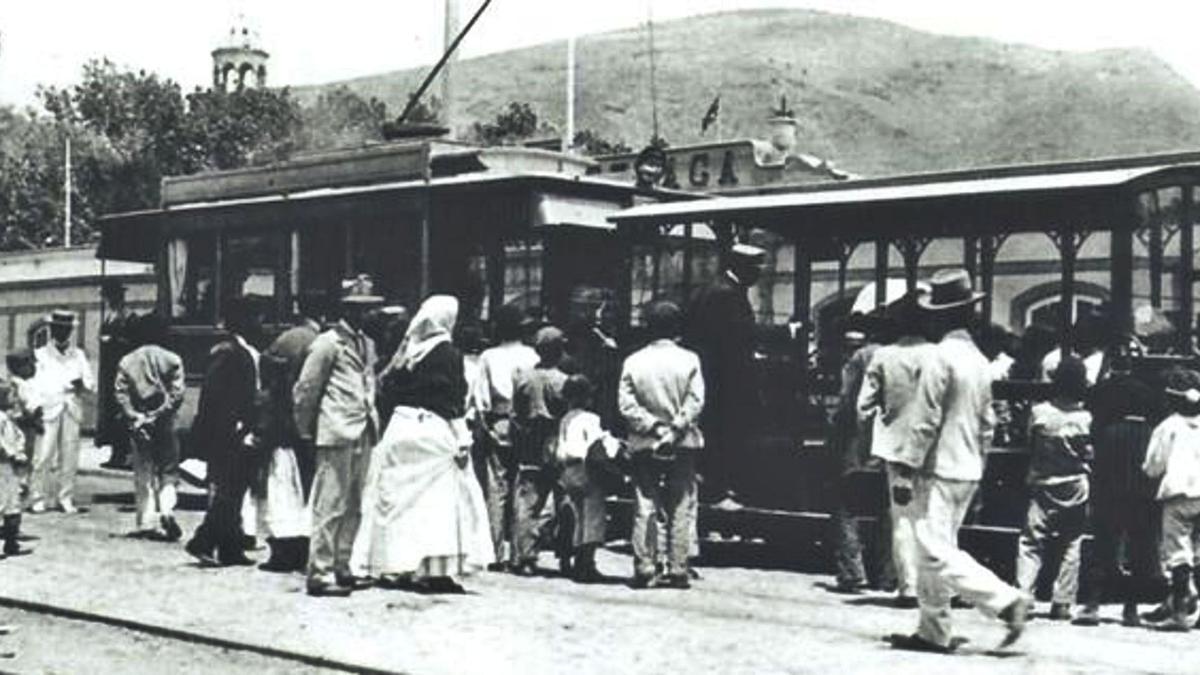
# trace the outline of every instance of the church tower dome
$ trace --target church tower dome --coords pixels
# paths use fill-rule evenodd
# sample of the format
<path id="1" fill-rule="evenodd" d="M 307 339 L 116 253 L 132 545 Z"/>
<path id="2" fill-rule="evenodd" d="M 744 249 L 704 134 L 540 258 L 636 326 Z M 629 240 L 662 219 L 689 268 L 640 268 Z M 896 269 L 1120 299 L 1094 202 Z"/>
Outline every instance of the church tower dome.
<path id="1" fill-rule="evenodd" d="M 261 48 L 258 31 L 253 29 L 246 20 L 245 15 L 239 15 L 220 45 L 212 51 L 213 67 L 213 89 L 227 92 L 238 91 L 248 88 L 264 88 L 267 84 L 267 62 L 270 54 Z"/>

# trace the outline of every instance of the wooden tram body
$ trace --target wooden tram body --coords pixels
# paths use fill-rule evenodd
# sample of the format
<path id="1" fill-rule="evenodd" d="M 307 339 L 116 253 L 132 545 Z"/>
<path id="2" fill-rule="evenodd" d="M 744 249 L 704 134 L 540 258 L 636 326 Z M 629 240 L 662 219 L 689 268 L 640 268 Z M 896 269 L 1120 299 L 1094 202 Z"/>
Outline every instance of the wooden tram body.
<path id="1" fill-rule="evenodd" d="M 922 265 L 922 254 L 935 239 L 960 240 L 962 259 L 948 262 L 970 270 L 977 288 L 990 293 L 981 306 L 982 319 L 991 320 L 996 257 L 1007 238 L 1018 234 L 1041 233 L 1056 251 L 1061 291 L 1060 344 L 1071 346 L 1077 254 L 1086 239 L 1095 235 L 1108 237 L 1107 305 L 1119 328 L 1129 328 L 1135 301 L 1163 309 L 1169 294 L 1180 354 L 1191 354 L 1195 307 L 1195 230 L 1200 221 L 1200 153 L 1179 154 L 1000 168 L 756 190 L 751 193 L 708 200 L 636 206 L 610 218 L 627 241 L 660 242 L 651 234 L 705 227 L 719 240 L 753 240 L 763 232 L 792 251 L 791 315 L 811 322 L 815 317 L 811 294 L 814 264 L 836 264 L 840 290 L 846 287 L 847 262 L 855 248 L 869 245 L 874 251 L 873 278 L 877 305 L 883 302 L 889 275 L 903 276 L 909 288 L 940 265 Z M 746 442 L 746 461 L 759 468 L 751 497 L 763 517 L 749 524 L 746 513 L 710 513 L 709 520 L 777 536 L 804 521 L 823 522 L 834 485 L 817 424 L 831 387 L 822 385 L 828 377 L 811 357 L 809 340 L 760 350 L 768 387 L 775 396 L 760 434 Z M 1025 447 L 992 447 L 978 501 L 963 540 L 995 568 L 1011 572 L 1015 542 L 1028 502 L 1024 482 L 1029 453 Z M 883 498 L 879 485 L 865 482 L 859 512 L 871 513 Z M 997 397 L 1035 397 L 1045 389 L 1017 384 L 997 387 Z M 1178 251 L 1170 270 L 1165 261 L 1164 244 L 1174 238 Z M 1135 256 L 1135 240 L 1147 254 Z"/>
<path id="2" fill-rule="evenodd" d="M 207 350 L 220 335 L 221 304 L 236 295 L 253 298 L 274 331 L 303 295 L 329 299 L 345 274 L 371 273 L 388 299 L 412 307 L 431 292 L 450 292 L 462 298 L 464 319 L 486 321 L 494 307 L 514 301 L 558 323 L 609 302 L 617 313 L 623 351 L 637 347 L 641 305 L 655 297 L 683 300 L 719 270 L 720 258 L 732 240 L 767 236 L 792 259 L 790 315 L 813 325 L 813 265 L 836 264 L 840 289 L 844 289 L 850 254 L 863 245 L 874 247 L 876 301 L 882 302 L 888 278 L 896 272 L 911 285 L 933 269 L 920 260 L 932 240 L 962 241 L 961 264 L 975 275 L 977 288 L 992 291 L 997 254 L 1007 238 L 1016 233 L 1043 233 L 1059 253 L 1063 342 L 1069 345 L 1077 253 L 1085 239 L 1098 232 L 1109 237 L 1108 295 L 1113 317 L 1130 317 L 1137 286 L 1151 305 L 1164 304 L 1164 277 L 1173 278 L 1178 334 L 1190 338 L 1194 312 L 1195 226 L 1200 217 L 1200 152 L 764 188 L 711 198 L 588 176 L 589 162 L 571 156 L 520 148 L 483 149 L 437 140 L 388 144 L 315 156 L 271 166 L 164 180 L 162 209 L 104 217 L 99 257 L 156 263 L 159 311 L 171 319 L 172 344 L 184 357 L 191 387 L 180 427 L 188 427 Z M 809 336 L 761 344 L 758 377 L 768 410 L 743 449 L 751 480 L 745 512 L 704 514 L 710 526 L 788 542 L 822 538 L 832 483 L 824 443 L 831 382 L 815 359 Z M 966 541 L 1010 541 L 1024 516 L 1024 448 L 993 448 L 980 504 Z M 1163 243 L 1177 237 L 1178 269 L 1166 270 Z M 1011 548 L 999 547 L 991 560 L 999 569 L 1011 566 Z M 869 514 L 883 497 L 870 488 L 861 511 Z M 1150 253 L 1135 258 L 1135 237 Z M 992 305 L 985 300 L 980 311 L 989 319 Z"/>

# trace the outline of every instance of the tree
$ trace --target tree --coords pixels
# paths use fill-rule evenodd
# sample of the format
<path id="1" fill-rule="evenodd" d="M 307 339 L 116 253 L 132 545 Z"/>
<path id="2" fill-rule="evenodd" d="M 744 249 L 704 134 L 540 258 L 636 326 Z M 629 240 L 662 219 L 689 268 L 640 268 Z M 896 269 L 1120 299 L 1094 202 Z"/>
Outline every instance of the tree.
<path id="1" fill-rule="evenodd" d="M 622 141 L 611 141 L 601 137 L 594 131 L 586 129 L 577 132 L 573 141 L 573 146 L 582 151 L 584 155 L 593 156 L 629 153 L 633 150 Z"/>
<path id="2" fill-rule="evenodd" d="M 303 127 L 299 144 L 305 149 L 321 149 L 359 145 L 365 142 L 382 140 L 382 126 L 388 119 L 387 105 L 376 98 L 365 99 L 343 84 L 320 95 L 314 105 L 303 109 L 301 117 Z"/>
<path id="3" fill-rule="evenodd" d="M 537 115 L 528 103 L 516 102 L 511 102 L 505 110 L 498 114 L 492 122 L 484 123 L 477 122 L 473 124 L 474 135 L 479 142 L 485 145 L 492 145 L 509 144 L 528 139 L 539 131 L 539 120 Z"/>

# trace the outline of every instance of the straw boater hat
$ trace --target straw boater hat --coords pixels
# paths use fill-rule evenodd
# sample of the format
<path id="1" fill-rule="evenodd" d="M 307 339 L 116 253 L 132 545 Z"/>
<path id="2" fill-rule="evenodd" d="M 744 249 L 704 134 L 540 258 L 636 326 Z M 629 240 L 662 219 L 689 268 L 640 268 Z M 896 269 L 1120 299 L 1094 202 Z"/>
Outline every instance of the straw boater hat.
<path id="1" fill-rule="evenodd" d="M 985 293 L 973 291 L 969 274 L 964 268 L 939 270 L 929 281 L 930 293 L 919 296 L 917 302 L 920 307 L 926 310 L 936 311 L 945 310 L 966 306 L 977 302 L 986 296 Z"/>
<path id="2" fill-rule="evenodd" d="M 77 316 L 75 312 L 64 309 L 54 309 L 47 318 L 47 322 L 52 326 L 63 326 L 74 327 L 77 322 Z"/>
<path id="3" fill-rule="evenodd" d="M 374 293 L 374 284 L 370 275 L 361 274 L 353 278 L 343 280 L 341 302 L 348 304 L 381 304 L 385 301 L 383 297 Z"/>

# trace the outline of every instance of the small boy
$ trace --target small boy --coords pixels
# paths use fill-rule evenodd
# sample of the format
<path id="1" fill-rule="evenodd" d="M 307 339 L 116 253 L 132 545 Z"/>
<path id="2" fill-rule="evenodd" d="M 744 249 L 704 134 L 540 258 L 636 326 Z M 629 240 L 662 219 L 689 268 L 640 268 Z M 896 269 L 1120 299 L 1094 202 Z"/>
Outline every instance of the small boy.
<path id="1" fill-rule="evenodd" d="M 25 553 L 19 546 L 18 541 L 22 509 L 21 485 L 20 474 L 29 461 L 25 436 L 14 417 L 18 413 L 14 408 L 13 386 L 8 381 L 0 380 L 0 513 L 2 520 L 0 527 L 0 539 L 3 539 L 3 547 L 0 559 Z"/>
<path id="2" fill-rule="evenodd" d="M 560 423 L 556 449 L 556 454 L 560 468 L 560 482 L 566 494 L 566 503 L 572 523 L 571 542 L 571 566 L 574 580 L 580 583 L 592 583 L 603 579 L 595 564 L 595 551 L 604 543 L 607 525 L 603 473 L 619 449 L 619 442 L 603 429 L 600 416 L 590 409 L 593 401 L 594 387 L 586 376 L 578 374 L 569 377 L 564 384 L 562 393 L 567 410 Z"/>
<path id="3" fill-rule="evenodd" d="M 619 383 L 618 407 L 628 426 L 636 496 L 633 530 L 634 570 L 633 587 L 641 589 L 657 585 L 656 563 L 658 538 L 651 524 L 660 511 L 665 513 L 668 555 L 665 586 L 682 589 L 690 588 L 688 560 L 694 534 L 692 503 L 696 490 L 696 455 L 705 445 L 698 424 L 704 401 L 704 384 L 698 355 L 677 345 L 682 322 L 681 310 L 673 302 L 661 301 L 652 304 L 646 311 L 647 329 L 652 342 L 625 359 Z"/>
<path id="4" fill-rule="evenodd" d="M 1054 399 L 1036 405 L 1031 409 L 1029 423 L 1032 456 L 1027 480 L 1032 493 L 1026 523 L 1018 542 L 1017 573 L 1018 587 L 1027 594 L 1033 595 L 1041 565 L 1045 563 L 1058 570 L 1053 589 L 1050 619 L 1069 620 L 1078 588 L 1080 548 L 1087 521 L 1087 504 L 1089 496 L 1089 476 L 1094 455 L 1090 434 L 1092 417 L 1082 404 L 1088 388 L 1086 366 L 1079 357 L 1069 356 L 1062 360 L 1053 374 Z"/>
<path id="5" fill-rule="evenodd" d="M 1200 372 L 1185 370 L 1174 375 L 1166 392 L 1174 412 L 1159 424 L 1152 433 L 1143 467 L 1144 474 L 1153 479 L 1161 479 L 1156 498 L 1162 505 L 1162 562 L 1170 574 L 1170 616 L 1158 627 L 1164 630 L 1184 632 L 1189 630 L 1188 600 L 1191 577 L 1200 562 L 1200 551 L 1195 549 L 1196 538 L 1200 536 Z"/>
<path id="6" fill-rule="evenodd" d="M 559 367 L 565 351 L 565 335 L 553 325 L 538 329 L 534 339 L 534 348 L 540 359 L 533 369 L 517 370 L 514 376 L 511 428 L 517 471 L 515 486 L 513 537 L 513 572 L 524 577 L 536 573 L 539 541 L 543 532 L 552 525 L 552 518 L 545 515 L 547 500 L 556 489 L 557 481 L 554 447 L 558 435 L 560 419 L 566 413 L 562 389 L 568 377 Z M 559 550 L 560 564 L 564 572 L 569 572 L 569 556 L 564 558 L 565 551 Z"/>
<path id="7" fill-rule="evenodd" d="M 41 437 L 44 433 L 44 425 L 42 411 L 42 400 L 35 378 L 37 371 L 36 360 L 32 351 L 28 349 L 19 349 L 6 355 L 6 364 L 9 374 L 12 408 L 9 414 L 23 433 L 25 438 L 25 453 L 28 463 L 22 466 L 18 473 L 22 497 L 26 497 L 29 491 L 33 457 Z"/>

